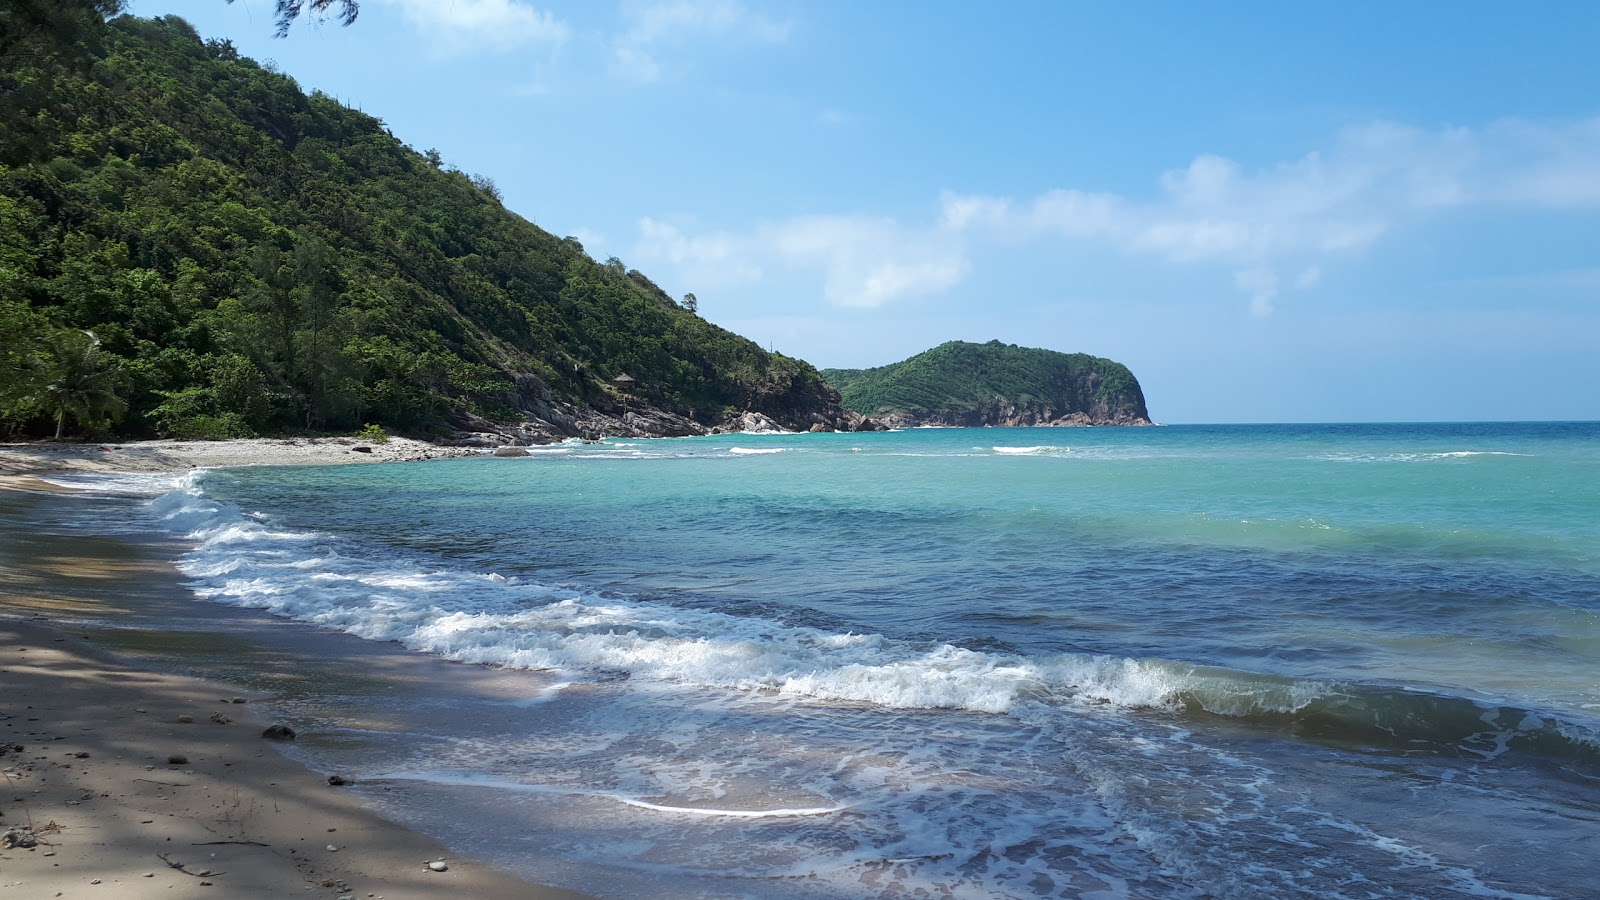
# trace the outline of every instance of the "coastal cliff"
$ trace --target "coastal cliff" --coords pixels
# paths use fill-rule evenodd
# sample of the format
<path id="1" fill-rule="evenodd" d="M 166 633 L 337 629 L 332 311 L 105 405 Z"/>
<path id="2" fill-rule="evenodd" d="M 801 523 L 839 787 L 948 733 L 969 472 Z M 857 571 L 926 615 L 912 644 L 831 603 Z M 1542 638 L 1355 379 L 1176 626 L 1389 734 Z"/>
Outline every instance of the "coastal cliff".
<path id="1" fill-rule="evenodd" d="M 870 369 L 824 369 L 821 374 L 839 390 L 843 406 L 891 427 L 940 426 L 969 427 L 1151 425 L 1141 387 L 1131 371 L 1118 362 L 1079 353 L 1070 354 L 1035 348 L 1024 348 L 995 341 L 982 344 L 951 341 L 898 363 Z"/>

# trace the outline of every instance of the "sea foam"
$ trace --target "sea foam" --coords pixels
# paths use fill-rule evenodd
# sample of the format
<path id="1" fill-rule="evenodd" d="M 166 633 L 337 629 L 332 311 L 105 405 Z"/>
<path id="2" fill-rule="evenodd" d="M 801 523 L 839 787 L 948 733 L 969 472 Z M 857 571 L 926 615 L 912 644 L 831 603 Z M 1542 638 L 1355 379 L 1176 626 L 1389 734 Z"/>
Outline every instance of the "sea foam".
<path id="1" fill-rule="evenodd" d="M 1494 738 L 1562 755 L 1593 756 L 1594 731 L 1570 722 L 1546 722 L 1524 711 L 1459 697 L 1399 693 L 1318 680 L 1232 670 L 1171 660 L 1079 653 L 1024 655 L 786 623 L 772 619 L 581 590 L 492 573 L 418 564 L 421 560 L 386 547 L 290 527 L 205 496 L 202 472 L 166 482 L 179 488 L 150 502 L 162 523 L 196 544 L 179 562 L 197 596 L 250 608 L 467 663 L 550 671 L 575 679 L 626 676 L 666 684 L 757 693 L 796 700 L 861 703 L 892 709 L 952 709 L 1012 715 L 1020 706 L 1112 710 L 1150 709 L 1267 720 L 1309 718 L 1361 735 L 1405 734 L 1470 750 L 1484 739 L 1481 716 L 1492 715 L 1497 723 Z"/>
<path id="2" fill-rule="evenodd" d="M 494 573 L 425 566 L 397 551 L 310 531 L 293 529 L 207 497 L 198 475 L 151 504 L 160 521 L 197 545 L 179 562 L 195 593 L 206 599 L 251 608 L 375 640 L 396 641 L 410 648 L 463 662 L 581 674 L 617 672 L 670 683 L 910 709 L 958 709 L 1005 714 L 1024 697 L 1081 695 L 1120 706 L 1178 706 L 1180 694 L 1196 692 L 1196 676 L 1152 662 L 1101 657 L 1066 657 L 1038 660 L 935 642 L 896 641 L 877 634 L 841 632 L 653 601 L 583 592 Z"/>

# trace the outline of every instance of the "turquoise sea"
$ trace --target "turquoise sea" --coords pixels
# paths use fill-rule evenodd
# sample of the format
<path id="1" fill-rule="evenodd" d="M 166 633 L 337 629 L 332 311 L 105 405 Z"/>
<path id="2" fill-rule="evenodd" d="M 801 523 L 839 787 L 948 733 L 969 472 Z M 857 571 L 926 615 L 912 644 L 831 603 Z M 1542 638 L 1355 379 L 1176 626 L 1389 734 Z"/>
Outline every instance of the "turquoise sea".
<path id="1" fill-rule="evenodd" d="M 240 469 L 97 482 L 127 497 L 131 524 L 188 540 L 180 565 L 200 597 L 457 660 L 512 669 L 513 697 L 470 701 L 436 683 L 375 697 L 333 690 L 277 708 L 309 736 L 296 751 L 314 766 L 408 789 L 373 796 L 389 814 L 520 872 L 612 897 L 1594 897 L 1600 882 L 1600 423 L 915 430 L 880 434 L 741 435 L 551 445 L 524 459 L 470 459 L 394 465 Z"/>

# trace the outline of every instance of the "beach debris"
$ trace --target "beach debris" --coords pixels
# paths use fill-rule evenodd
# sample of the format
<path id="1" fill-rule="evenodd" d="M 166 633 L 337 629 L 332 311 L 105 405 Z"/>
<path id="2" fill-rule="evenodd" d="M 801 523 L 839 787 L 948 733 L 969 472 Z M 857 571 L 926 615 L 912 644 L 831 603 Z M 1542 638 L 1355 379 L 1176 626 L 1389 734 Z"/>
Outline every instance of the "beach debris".
<path id="1" fill-rule="evenodd" d="M 274 724 L 265 729 L 262 733 L 262 738 L 273 740 L 294 740 L 296 735 L 295 731 L 287 725 L 279 724 Z"/>
<path id="2" fill-rule="evenodd" d="M 448 870 L 448 864 L 443 859 L 431 861 L 427 864 L 427 868 L 434 872 L 443 872 Z"/>
<path id="3" fill-rule="evenodd" d="M 227 874 L 225 872 L 217 872 L 206 869 L 195 872 L 189 871 L 182 862 L 174 862 L 165 853 L 157 853 L 157 857 L 170 868 L 175 869 L 187 875 L 199 878 L 216 877 Z M 209 884 L 209 882 L 202 882 L 202 884 Z"/>
<path id="4" fill-rule="evenodd" d="M 332 786 L 344 786 L 354 783 L 354 779 L 350 779 L 339 775 L 330 775 L 327 780 L 328 784 Z"/>
<path id="5" fill-rule="evenodd" d="M 0 834 L 0 848 L 9 849 L 30 849 L 36 847 L 39 842 L 38 837 L 30 831 L 25 829 L 12 829 Z"/>
<path id="6" fill-rule="evenodd" d="M 243 697 L 235 697 L 231 699 L 231 703 L 236 704 L 243 704 L 247 703 L 247 699 Z"/>
<path id="7" fill-rule="evenodd" d="M 220 713 L 213 713 L 210 717 L 210 721 L 216 724 L 223 725 L 230 724 L 233 720 L 229 717 Z"/>
<path id="8" fill-rule="evenodd" d="M 326 845 L 326 850 L 330 852 L 337 852 L 339 848 L 333 844 Z"/>
<path id="9" fill-rule="evenodd" d="M 84 759 L 89 758 L 91 754 L 86 751 L 79 751 L 73 754 L 75 758 Z"/>
<path id="10" fill-rule="evenodd" d="M 175 718 L 177 723 L 184 724 L 193 723 L 194 719 L 191 715 L 179 715 Z"/>
<path id="11" fill-rule="evenodd" d="M 189 763 L 186 755 L 180 754 L 171 754 L 167 760 L 168 764 L 173 765 L 181 765 Z"/>
<path id="12" fill-rule="evenodd" d="M 351 452 L 364 453 L 373 453 L 373 448 L 369 446 L 357 446 L 351 448 Z"/>

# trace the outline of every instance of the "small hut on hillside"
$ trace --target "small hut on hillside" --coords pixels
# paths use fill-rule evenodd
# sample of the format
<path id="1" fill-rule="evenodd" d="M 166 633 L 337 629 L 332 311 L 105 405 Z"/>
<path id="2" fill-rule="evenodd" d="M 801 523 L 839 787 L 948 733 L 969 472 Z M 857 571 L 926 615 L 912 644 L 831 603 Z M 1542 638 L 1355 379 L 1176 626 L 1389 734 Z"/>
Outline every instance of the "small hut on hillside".
<path id="1" fill-rule="evenodd" d="M 612 379 L 612 384 L 620 391 L 626 393 L 630 393 L 634 392 L 637 383 L 635 378 L 625 373 L 619 375 Z"/>

